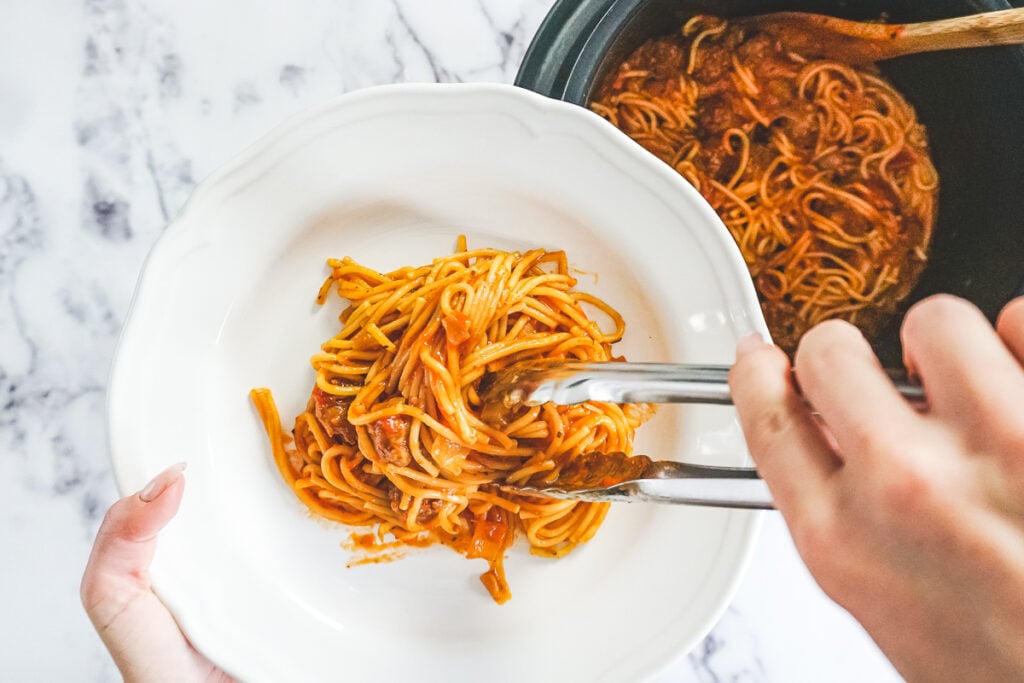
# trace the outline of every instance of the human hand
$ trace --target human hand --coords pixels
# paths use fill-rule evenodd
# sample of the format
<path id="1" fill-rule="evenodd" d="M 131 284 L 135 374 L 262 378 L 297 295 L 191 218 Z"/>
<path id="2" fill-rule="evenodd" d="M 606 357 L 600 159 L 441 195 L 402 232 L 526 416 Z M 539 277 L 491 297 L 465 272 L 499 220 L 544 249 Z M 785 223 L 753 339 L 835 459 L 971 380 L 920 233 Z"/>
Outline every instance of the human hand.
<path id="1" fill-rule="evenodd" d="M 176 514 L 184 491 L 183 463 L 163 471 L 138 493 L 119 500 L 108 511 L 98 532 L 81 584 L 81 600 L 94 626 L 113 658 L 126 682 L 180 681 L 233 681 L 230 677 L 193 648 L 179 629 L 171 614 L 151 589 L 148 571 L 156 546 L 157 534 Z"/>
<path id="2" fill-rule="evenodd" d="M 730 379 L 735 403 L 752 455 L 792 533 L 798 551 L 825 592 L 858 619 L 900 672 L 910 680 L 1024 680 L 1024 298 L 1012 302 L 1003 310 L 995 330 L 972 304 L 941 295 L 918 304 L 907 314 L 902 331 L 906 367 L 924 386 L 929 406 L 918 412 L 899 396 L 859 331 L 844 322 L 827 322 L 808 332 L 798 348 L 793 371 L 801 392 L 817 413 L 813 414 L 797 394 L 788 359 L 780 350 L 754 339 L 743 340 Z"/>

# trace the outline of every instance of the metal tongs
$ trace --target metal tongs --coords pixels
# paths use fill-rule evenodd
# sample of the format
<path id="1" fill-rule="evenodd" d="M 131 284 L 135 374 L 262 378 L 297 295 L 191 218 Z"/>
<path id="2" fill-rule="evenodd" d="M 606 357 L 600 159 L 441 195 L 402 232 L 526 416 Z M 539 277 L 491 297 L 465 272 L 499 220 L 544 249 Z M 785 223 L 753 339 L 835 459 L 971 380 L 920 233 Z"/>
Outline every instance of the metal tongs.
<path id="1" fill-rule="evenodd" d="M 484 418 L 490 421 L 501 421 L 513 415 L 519 408 L 552 402 L 563 406 L 594 400 L 615 403 L 697 403 L 727 405 L 732 403 L 728 382 L 729 366 L 615 362 L 595 363 L 539 361 L 516 364 L 494 374 L 481 395 L 485 408 Z M 506 489 L 548 497 L 598 502 L 637 501 L 751 509 L 773 509 L 771 494 L 755 469 L 747 467 L 721 467 L 666 461 L 654 461 L 647 457 L 612 454 L 585 454 L 551 484 L 510 487 Z M 923 388 L 907 382 L 904 376 L 890 372 L 896 388 L 910 403 L 924 402 Z"/>

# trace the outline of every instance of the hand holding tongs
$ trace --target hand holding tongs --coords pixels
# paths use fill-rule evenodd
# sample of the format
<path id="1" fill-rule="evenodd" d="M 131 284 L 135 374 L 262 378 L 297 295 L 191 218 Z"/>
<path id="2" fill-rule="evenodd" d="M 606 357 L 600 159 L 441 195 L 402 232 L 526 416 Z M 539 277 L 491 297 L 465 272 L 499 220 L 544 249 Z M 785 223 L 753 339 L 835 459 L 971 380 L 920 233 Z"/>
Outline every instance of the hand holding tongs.
<path id="1" fill-rule="evenodd" d="M 700 403 L 728 405 L 732 403 L 728 382 L 729 366 L 613 362 L 595 363 L 541 361 L 517 364 L 496 373 L 481 396 L 485 406 L 485 419 L 496 421 L 524 406 L 534 406 L 549 402 L 570 405 L 592 400 L 614 403 Z M 717 467 L 666 461 L 653 461 L 645 456 L 628 457 L 620 453 L 607 454 L 587 454 L 574 463 L 575 470 L 564 472 L 551 485 L 510 487 L 518 491 L 551 497 L 592 501 L 644 501 L 755 509 L 772 509 L 771 495 L 754 468 Z M 898 391 L 910 402 L 924 402 L 923 388 L 908 383 L 894 373 L 890 373 Z"/>

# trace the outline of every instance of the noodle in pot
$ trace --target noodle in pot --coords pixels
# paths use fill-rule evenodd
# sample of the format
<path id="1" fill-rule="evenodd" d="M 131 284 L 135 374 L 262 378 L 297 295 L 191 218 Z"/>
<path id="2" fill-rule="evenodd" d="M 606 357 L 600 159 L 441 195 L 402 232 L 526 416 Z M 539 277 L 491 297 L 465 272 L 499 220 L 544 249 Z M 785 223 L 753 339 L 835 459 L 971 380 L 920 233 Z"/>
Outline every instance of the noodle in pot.
<path id="1" fill-rule="evenodd" d="M 487 559 L 491 568 L 480 578 L 497 603 L 511 597 L 501 561 L 517 534 L 524 535 L 534 554 L 558 558 L 594 536 L 608 510 L 608 504 L 573 502 L 510 493 L 500 485 L 552 482 L 565 467 L 587 453 L 631 452 L 634 431 L 650 414 L 649 406 L 589 402 L 574 406 L 547 405 L 526 408 L 493 424 L 484 420 L 478 390 L 484 375 L 516 362 L 540 359 L 612 360 L 611 345 L 621 339 L 626 325 L 618 312 L 596 297 L 577 291 L 564 253 L 538 249 L 519 254 L 490 249 L 467 251 L 462 238 L 458 252 L 420 267 L 407 267 L 382 275 L 347 258 L 327 261 L 332 272 L 319 291 L 318 302 L 323 304 L 332 288 L 349 303 L 340 316 L 341 329 L 311 360 L 317 378 L 306 408 L 296 419 L 291 438 L 284 433 L 269 389 L 254 389 L 251 394 L 269 436 L 277 468 L 298 497 L 313 513 L 347 525 L 376 526 L 376 537 L 382 544 L 386 534 L 409 544 L 444 543 L 468 557 Z M 595 309 L 611 321 L 611 329 L 603 330 L 583 308 Z"/>
<path id="2" fill-rule="evenodd" d="M 912 107 L 876 70 L 802 56 L 786 49 L 784 35 L 749 34 L 721 19 L 700 14 L 687 22 L 679 35 L 653 40 L 641 46 L 606 80 L 590 107 L 675 169 L 704 196 L 720 216 L 740 248 L 760 296 L 762 308 L 775 342 L 791 353 L 804 332 L 819 321 L 837 317 L 856 324 L 869 337 L 876 333 L 913 289 L 924 268 L 935 220 L 938 177 L 929 155 L 926 134 Z"/>

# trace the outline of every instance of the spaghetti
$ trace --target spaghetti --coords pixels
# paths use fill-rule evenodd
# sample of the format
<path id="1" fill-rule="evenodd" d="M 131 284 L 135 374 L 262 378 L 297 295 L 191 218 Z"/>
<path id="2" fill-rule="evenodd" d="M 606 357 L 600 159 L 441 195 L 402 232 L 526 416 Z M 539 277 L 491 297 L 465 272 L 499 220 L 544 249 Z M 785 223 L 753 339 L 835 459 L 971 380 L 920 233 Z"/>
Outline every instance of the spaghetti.
<path id="1" fill-rule="evenodd" d="M 611 360 L 611 345 L 623 337 L 625 321 L 610 305 L 576 289 L 564 253 L 535 250 L 520 254 L 490 249 L 467 251 L 462 237 L 458 252 L 427 265 L 380 274 L 347 258 L 327 261 L 331 271 L 316 300 L 323 305 L 332 287 L 350 303 L 340 315 L 341 329 L 311 360 L 317 378 L 305 411 L 297 417 L 291 439 L 284 433 L 269 389 L 255 389 L 250 393 L 269 436 L 277 468 L 298 497 L 313 513 L 352 526 L 376 526 L 375 539 L 383 545 L 386 534 L 408 544 L 444 543 L 470 558 L 485 558 L 491 567 L 480 579 L 497 603 L 511 597 L 502 562 L 517 533 L 525 536 L 534 554 L 558 558 L 593 536 L 607 513 L 608 504 L 578 503 L 510 493 L 500 485 L 552 482 L 565 467 L 589 453 L 630 452 L 635 429 L 646 419 L 650 407 L 590 402 L 574 406 L 528 407 L 493 424 L 483 419 L 478 389 L 486 374 L 519 361 L 542 359 Z M 613 323 L 606 332 L 586 312 L 585 307 L 600 312 Z"/>
<path id="2" fill-rule="evenodd" d="M 926 134 L 910 104 L 874 70 L 799 55 L 785 49 L 785 35 L 749 34 L 719 18 L 702 15 L 687 21 L 679 35 L 650 41 L 636 50 L 605 82 L 590 107 L 670 165 L 695 186 L 719 214 L 739 246 L 756 285 L 774 341 L 792 353 L 802 333 L 823 319 L 844 318 L 872 336 L 913 289 L 925 265 L 935 219 L 938 177 L 929 156 Z"/>

